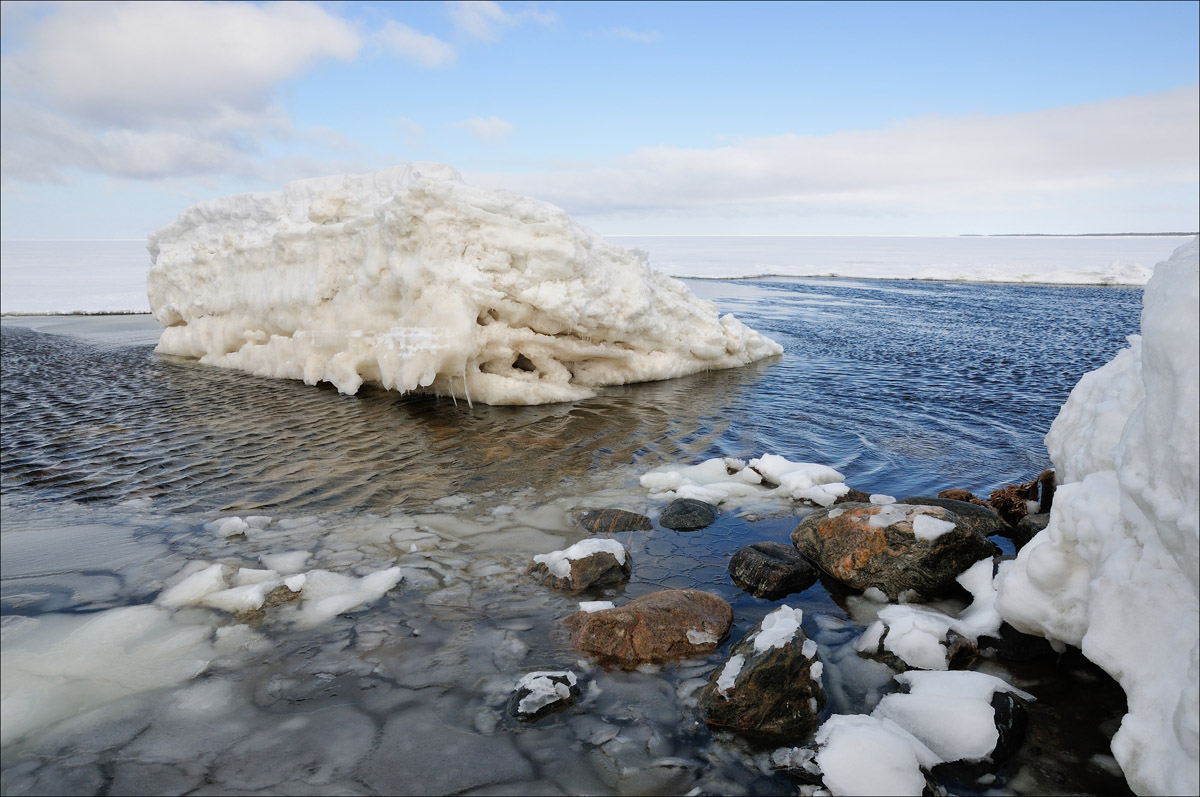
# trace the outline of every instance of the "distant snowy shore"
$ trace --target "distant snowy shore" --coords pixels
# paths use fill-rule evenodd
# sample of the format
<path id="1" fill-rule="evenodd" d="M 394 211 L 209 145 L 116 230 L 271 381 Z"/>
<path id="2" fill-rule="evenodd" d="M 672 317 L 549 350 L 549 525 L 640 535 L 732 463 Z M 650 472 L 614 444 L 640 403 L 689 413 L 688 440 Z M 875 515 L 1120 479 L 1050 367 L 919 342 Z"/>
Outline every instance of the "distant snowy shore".
<path id="1" fill-rule="evenodd" d="M 688 278 L 737 279 L 776 277 L 826 277 L 980 282 L 1109 285 L 1145 285 L 1157 264 L 1188 239 L 1170 236 L 952 237 L 860 236 L 606 236 L 611 244 L 648 251 L 651 266 L 672 276 Z M 111 241 L 5 241 L 0 244 L 0 314 L 64 314 L 149 312 L 145 281 L 151 263 L 143 240 Z"/>

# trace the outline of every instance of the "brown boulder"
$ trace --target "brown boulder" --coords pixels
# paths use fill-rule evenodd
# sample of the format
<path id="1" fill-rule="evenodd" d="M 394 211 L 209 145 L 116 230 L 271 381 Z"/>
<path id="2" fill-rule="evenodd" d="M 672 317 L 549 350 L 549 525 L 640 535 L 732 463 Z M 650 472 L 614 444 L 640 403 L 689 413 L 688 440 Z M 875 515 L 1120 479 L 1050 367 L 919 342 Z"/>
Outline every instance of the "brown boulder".
<path id="1" fill-rule="evenodd" d="M 882 591 L 893 601 L 910 589 L 927 598 L 942 594 L 956 587 L 956 577 L 976 562 L 998 552 L 996 546 L 952 512 L 942 507 L 898 504 L 876 505 L 849 503 L 812 512 L 792 532 L 791 539 L 797 549 L 832 577 L 859 591 L 874 587 Z"/>
<path id="2" fill-rule="evenodd" d="M 645 663 L 658 663 L 708 654 L 716 649 L 732 623 L 733 614 L 730 605 L 720 597 L 698 590 L 662 590 L 638 598 L 620 607 L 591 612 L 580 611 L 565 618 L 564 623 L 571 632 L 575 646 L 601 663 L 631 669 Z"/>

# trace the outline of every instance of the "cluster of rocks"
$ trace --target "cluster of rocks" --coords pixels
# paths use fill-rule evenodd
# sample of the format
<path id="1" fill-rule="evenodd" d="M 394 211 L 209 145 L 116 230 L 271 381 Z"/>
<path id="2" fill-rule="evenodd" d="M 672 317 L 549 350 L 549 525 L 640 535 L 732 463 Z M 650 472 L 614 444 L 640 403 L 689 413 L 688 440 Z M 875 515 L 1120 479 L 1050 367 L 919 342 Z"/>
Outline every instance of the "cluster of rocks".
<path id="1" fill-rule="evenodd" d="M 983 501 L 961 491 L 897 500 L 850 489 L 831 506 L 812 510 L 791 532 L 791 545 L 770 541 L 755 542 L 734 553 L 728 568 L 732 582 L 755 596 L 772 602 L 809 589 L 823 576 L 890 602 L 912 602 L 938 598 L 960 588 L 958 580 L 970 567 L 1001 553 L 989 536 L 1021 537 L 1014 525 Z M 781 604 L 731 648 L 725 662 L 714 671 L 699 696 L 699 708 L 707 725 L 764 744 L 787 745 L 813 740 L 826 703 L 817 645 L 801 628 L 802 612 Z M 733 607 L 717 595 L 694 589 L 663 589 L 616 606 L 607 601 L 587 602 L 562 621 L 575 647 L 600 665 L 628 669 L 714 654 L 722 644 L 733 622 Z M 631 556 L 615 539 L 600 547 L 593 538 L 559 552 L 536 557 L 530 572 L 548 586 L 573 594 L 625 582 L 631 573 Z M 512 715 L 532 721 L 572 704 L 578 694 L 574 672 L 530 674 L 521 680 L 511 702 Z M 581 527 L 595 535 L 654 528 L 650 517 L 618 509 L 588 509 L 573 515 Z M 658 525 L 682 531 L 704 528 L 715 521 L 717 509 L 699 500 L 676 499 L 661 513 Z M 1021 709 L 1009 695 L 997 693 L 993 702 L 998 739 L 992 758 L 1006 758 L 1020 741 Z M 975 658 L 974 642 L 947 633 L 950 668 L 964 668 Z M 1053 493 L 1053 474 L 1032 483 Z M 891 657 L 895 670 L 905 670 L 905 664 Z M 1037 515 L 1026 513 L 1018 523 Z"/>

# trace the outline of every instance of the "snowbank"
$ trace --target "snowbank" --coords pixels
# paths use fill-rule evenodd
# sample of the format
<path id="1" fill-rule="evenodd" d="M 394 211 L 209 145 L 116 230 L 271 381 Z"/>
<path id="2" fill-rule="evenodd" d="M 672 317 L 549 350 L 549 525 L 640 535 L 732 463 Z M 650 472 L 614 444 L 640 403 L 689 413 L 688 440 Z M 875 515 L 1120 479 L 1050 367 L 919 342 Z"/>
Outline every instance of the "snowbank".
<path id="1" fill-rule="evenodd" d="M 597 386 L 656 380 L 748 363 L 783 352 L 780 346 L 694 296 L 683 283 L 650 269 L 644 254 L 612 246 L 553 205 L 507 193 L 467 186 L 452 168 L 436 164 L 412 164 L 374 173 L 294 182 L 281 192 L 232 196 L 195 205 L 150 237 L 149 302 L 156 319 L 165 327 L 157 351 L 266 376 L 329 382 L 351 395 L 366 381 L 390 389 L 450 395 L 493 404 L 535 404 L 588 398 Z"/>
<path id="2" fill-rule="evenodd" d="M 999 573 L 997 609 L 1016 628 L 1073 644 L 1122 683 L 1130 708 L 1112 742 L 1113 752 L 1133 789 L 1140 793 L 1200 793 L 1200 639 L 1200 505 L 1198 390 L 1200 386 L 1200 291 L 1198 239 L 1179 248 L 1167 262 L 1158 265 L 1145 291 L 1141 338 L 1107 365 L 1080 380 L 1054 423 L 1045 441 L 1061 478 L 1049 524 Z"/>

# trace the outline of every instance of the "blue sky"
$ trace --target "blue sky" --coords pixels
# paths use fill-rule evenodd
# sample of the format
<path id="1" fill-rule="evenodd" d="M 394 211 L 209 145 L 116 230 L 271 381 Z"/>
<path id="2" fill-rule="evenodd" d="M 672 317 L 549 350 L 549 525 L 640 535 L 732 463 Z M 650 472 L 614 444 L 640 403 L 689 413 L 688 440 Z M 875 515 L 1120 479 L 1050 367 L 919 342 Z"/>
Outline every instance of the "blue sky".
<path id="1" fill-rule="evenodd" d="M 276 189 L 291 179 L 378 169 L 407 161 L 430 160 L 452 164 L 469 181 L 553 201 L 603 234 L 925 234 L 1197 230 L 1200 225 L 1200 89 L 1199 3 L 437 3 L 305 4 L 171 3 L 3 4 L 3 170 L 1 233 L 6 240 L 142 238 L 196 201 L 244 191 Z"/>

